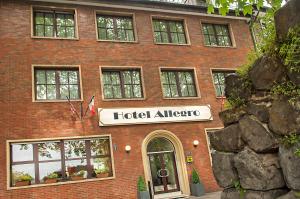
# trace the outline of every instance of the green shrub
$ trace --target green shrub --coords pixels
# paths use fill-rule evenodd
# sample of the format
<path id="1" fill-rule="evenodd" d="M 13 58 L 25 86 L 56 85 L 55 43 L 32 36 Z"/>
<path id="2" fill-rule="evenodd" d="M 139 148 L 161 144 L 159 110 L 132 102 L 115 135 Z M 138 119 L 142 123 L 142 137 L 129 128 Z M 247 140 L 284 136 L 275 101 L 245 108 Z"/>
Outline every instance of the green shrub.
<path id="1" fill-rule="evenodd" d="M 290 81 L 286 81 L 288 82 L 282 82 L 284 83 L 277 84 L 272 87 L 271 92 L 273 95 L 284 96 L 289 98 L 289 103 L 293 105 L 300 97 L 300 88 L 297 86 L 292 82 Z"/>
<path id="2" fill-rule="evenodd" d="M 58 174 L 54 172 L 52 173 L 51 173 L 44 177 L 44 179 L 54 179 L 58 178 Z"/>
<path id="3" fill-rule="evenodd" d="M 241 186 L 240 181 L 236 180 L 234 182 L 233 180 L 233 185 L 235 189 L 239 192 L 240 196 L 240 198 L 243 198 L 246 192 L 246 190 Z"/>
<path id="4" fill-rule="evenodd" d="M 110 169 L 109 171 L 109 168 L 105 167 L 101 169 L 96 169 L 93 171 L 97 174 L 105 173 L 109 173 Z"/>
<path id="5" fill-rule="evenodd" d="M 143 177 L 141 176 L 139 176 L 137 184 L 137 188 L 139 192 L 146 191 L 147 190 L 145 181 Z"/>
<path id="6" fill-rule="evenodd" d="M 192 175 L 192 182 L 193 184 L 197 184 L 200 183 L 200 179 L 198 173 L 195 169 L 196 168 L 193 168 Z"/>
<path id="7" fill-rule="evenodd" d="M 13 174 L 13 178 L 16 182 L 25 181 L 29 181 L 33 180 L 33 177 L 28 174 L 29 173 L 19 172 L 14 172 Z"/>

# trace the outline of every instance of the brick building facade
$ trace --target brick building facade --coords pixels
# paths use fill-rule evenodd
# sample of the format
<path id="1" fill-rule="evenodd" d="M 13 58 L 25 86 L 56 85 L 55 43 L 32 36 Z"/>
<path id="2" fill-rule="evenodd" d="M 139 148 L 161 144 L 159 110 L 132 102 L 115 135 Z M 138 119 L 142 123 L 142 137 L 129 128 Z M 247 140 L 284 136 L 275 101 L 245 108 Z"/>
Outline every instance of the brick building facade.
<path id="1" fill-rule="evenodd" d="M 136 185 L 138 177 L 142 176 L 151 183 L 151 188 L 155 195 L 169 197 L 173 194 L 190 194 L 188 182 L 193 168 L 197 170 L 207 192 L 215 191 L 219 189 L 214 179 L 211 167 L 208 143 L 206 134 L 209 130 L 223 127 L 217 115 L 222 106 L 222 76 L 218 77 L 218 73 L 232 71 L 244 62 L 248 51 L 254 47 L 246 17 L 207 15 L 204 6 L 176 5 L 165 3 L 152 3 L 140 1 L 103 1 L 99 0 L 79 1 L 41 1 L 1 0 L 0 5 L 0 79 L 1 87 L 0 122 L 1 126 L 0 141 L 0 198 L 115 198 L 136 198 Z M 199 122 L 188 118 L 184 123 L 172 118 L 167 122 L 154 121 L 147 123 L 146 116 L 142 116 L 142 124 L 122 125 L 114 124 L 100 126 L 98 113 L 92 117 L 89 113 L 82 121 L 74 116 L 67 101 L 64 97 L 65 92 L 70 97 L 75 109 L 79 111 L 81 101 L 85 110 L 91 97 L 95 95 L 95 107 L 105 111 L 113 107 L 117 111 L 137 111 L 139 107 L 159 110 L 165 107 L 179 111 L 180 117 L 188 117 L 187 109 L 210 104 L 212 117 Z M 21 175 L 29 174 L 33 178 L 30 185 L 18 186 L 17 182 Z M 54 183 L 47 184 L 45 179 L 55 172 L 58 176 Z M 106 177 L 97 177 L 97 170 L 103 173 L 108 169 Z M 81 170 L 83 174 L 79 180 L 72 179 L 72 175 L 79 174 Z M 192 156 L 193 162 L 188 164 L 186 156 Z M 154 147 L 150 147 L 154 139 L 159 140 Z M 125 146 L 131 146 L 130 152 L 125 152 Z M 166 150 L 166 155 L 157 156 L 160 152 Z M 193 144 L 194 140 L 200 141 L 198 147 Z M 126 83 L 128 73 L 132 82 Z M 159 163 L 150 163 L 153 159 Z"/>

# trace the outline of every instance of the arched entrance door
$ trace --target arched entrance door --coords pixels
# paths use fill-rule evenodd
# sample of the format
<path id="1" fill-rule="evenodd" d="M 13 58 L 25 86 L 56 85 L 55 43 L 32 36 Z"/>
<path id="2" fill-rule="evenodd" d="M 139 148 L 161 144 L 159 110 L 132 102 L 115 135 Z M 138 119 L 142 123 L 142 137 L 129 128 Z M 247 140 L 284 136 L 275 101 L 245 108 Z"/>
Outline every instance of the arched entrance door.
<path id="1" fill-rule="evenodd" d="M 147 155 L 149 159 L 149 164 L 151 172 L 152 187 L 154 194 L 160 194 L 180 191 L 180 187 L 179 182 L 176 162 L 175 155 L 175 149 L 171 141 L 166 138 L 162 137 L 156 137 L 151 140 L 148 144 L 147 149 Z"/>

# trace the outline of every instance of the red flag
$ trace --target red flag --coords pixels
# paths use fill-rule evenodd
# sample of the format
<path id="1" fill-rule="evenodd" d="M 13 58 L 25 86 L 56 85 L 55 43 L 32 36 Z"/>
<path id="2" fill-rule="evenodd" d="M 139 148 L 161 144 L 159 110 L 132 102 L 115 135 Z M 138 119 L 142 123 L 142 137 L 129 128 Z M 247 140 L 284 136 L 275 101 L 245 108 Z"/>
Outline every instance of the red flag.
<path id="1" fill-rule="evenodd" d="M 92 116 L 96 114 L 95 110 L 94 99 L 93 97 L 90 103 L 89 102 L 89 107 L 90 113 Z"/>

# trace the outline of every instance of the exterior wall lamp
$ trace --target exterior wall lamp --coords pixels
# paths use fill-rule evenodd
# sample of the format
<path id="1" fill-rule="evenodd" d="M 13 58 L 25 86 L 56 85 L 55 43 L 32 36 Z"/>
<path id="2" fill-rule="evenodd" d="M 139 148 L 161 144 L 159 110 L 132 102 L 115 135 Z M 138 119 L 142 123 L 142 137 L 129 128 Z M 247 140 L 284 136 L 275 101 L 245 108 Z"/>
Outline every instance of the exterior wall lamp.
<path id="1" fill-rule="evenodd" d="M 131 150 L 131 146 L 130 145 L 126 145 L 125 148 L 125 150 L 128 154 Z"/>
<path id="2" fill-rule="evenodd" d="M 194 147 L 197 147 L 199 145 L 199 141 L 198 140 L 194 140 L 193 143 Z"/>

